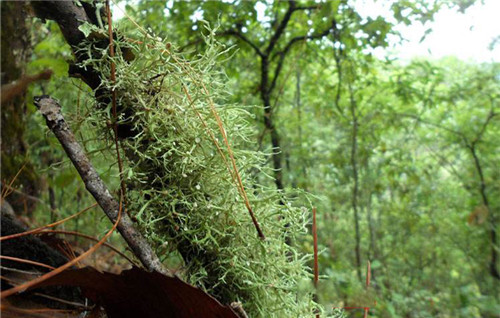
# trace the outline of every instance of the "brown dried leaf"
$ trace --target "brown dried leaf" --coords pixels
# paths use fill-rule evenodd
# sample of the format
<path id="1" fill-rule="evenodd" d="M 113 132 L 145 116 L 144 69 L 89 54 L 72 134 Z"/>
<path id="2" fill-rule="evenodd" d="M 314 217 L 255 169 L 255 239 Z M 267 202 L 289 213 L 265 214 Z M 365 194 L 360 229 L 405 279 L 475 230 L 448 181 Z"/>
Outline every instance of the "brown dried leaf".
<path id="1" fill-rule="evenodd" d="M 63 285 L 80 287 L 86 296 L 105 309 L 109 318 L 120 317 L 152 317 L 170 317 L 174 318 L 203 317 L 237 318 L 236 314 L 227 306 L 223 306 L 215 299 L 201 290 L 186 283 L 176 277 L 169 277 L 157 272 L 149 272 L 135 267 L 118 275 L 110 273 L 102 273 L 90 267 L 80 269 L 68 270 L 37 285 L 33 288 L 46 286 Z"/>

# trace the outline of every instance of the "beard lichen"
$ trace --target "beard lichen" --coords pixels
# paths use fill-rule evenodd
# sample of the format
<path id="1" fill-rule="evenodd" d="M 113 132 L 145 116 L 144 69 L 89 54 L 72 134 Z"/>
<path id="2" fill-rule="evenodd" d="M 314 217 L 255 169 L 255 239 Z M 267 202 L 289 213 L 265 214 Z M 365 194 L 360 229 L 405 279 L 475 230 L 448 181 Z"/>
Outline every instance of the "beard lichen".
<path id="1" fill-rule="evenodd" d="M 261 153 L 247 150 L 253 139 L 253 127 L 251 115 L 245 107 L 223 103 L 226 97 L 225 76 L 221 68 L 223 57 L 229 51 L 214 40 L 212 31 L 206 38 L 206 51 L 188 59 L 163 40 L 148 36 L 137 42 L 115 42 L 117 53 L 115 57 L 110 57 L 106 48 L 99 49 L 89 43 L 84 49 L 93 54 L 98 51 L 99 58 L 89 58 L 81 67 L 91 66 L 102 75 L 101 89 L 116 90 L 120 113 L 119 124 L 132 132 L 129 137 L 121 139 L 121 145 L 127 157 L 123 174 L 127 185 L 127 209 L 137 220 L 141 230 L 162 258 L 177 252 L 182 258 L 184 266 L 181 275 L 189 282 L 207 291 L 224 304 L 239 300 L 250 317 L 310 317 L 315 306 L 310 293 L 299 286 L 309 285 L 310 275 L 305 263 L 311 259 L 286 242 L 306 234 L 307 211 L 285 202 L 279 192 L 256 183 L 249 173 L 264 165 L 265 159 Z M 235 180 L 234 172 L 228 164 L 229 153 L 220 132 L 220 122 L 222 122 L 243 183 L 248 190 L 248 200 L 266 237 L 263 241 L 258 236 Z M 136 58 L 127 62 L 119 52 L 122 46 L 133 50 Z M 111 61 L 116 64 L 116 83 L 109 80 Z M 107 111 L 97 111 L 95 115 L 103 122 L 108 118 L 101 118 Z M 219 124 L 214 114 L 214 108 L 220 118 Z"/>

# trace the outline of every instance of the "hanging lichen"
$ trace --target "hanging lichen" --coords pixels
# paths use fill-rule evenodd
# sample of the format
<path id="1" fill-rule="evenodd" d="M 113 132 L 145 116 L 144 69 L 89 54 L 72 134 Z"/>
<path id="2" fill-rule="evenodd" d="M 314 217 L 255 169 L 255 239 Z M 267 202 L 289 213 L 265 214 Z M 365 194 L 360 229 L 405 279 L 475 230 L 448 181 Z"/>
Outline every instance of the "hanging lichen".
<path id="1" fill-rule="evenodd" d="M 311 280 L 305 262 L 309 259 L 284 241 L 306 234 L 307 211 L 288 204 L 282 205 L 277 202 L 283 199 L 277 191 L 260 186 L 250 179 L 249 171 L 263 165 L 265 158 L 259 153 L 245 149 L 252 141 L 251 114 L 242 106 L 225 104 L 225 77 L 220 66 L 228 51 L 215 41 L 210 30 L 206 40 L 207 48 L 204 53 L 188 60 L 181 54 L 175 53 L 175 47 L 165 41 L 146 35 L 139 41 L 116 41 L 117 55 L 111 59 L 106 48 L 100 49 L 90 41 L 81 49 L 95 55 L 80 66 L 91 66 L 102 75 L 102 88 L 116 90 L 121 114 L 119 124 L 132 132 L 131 137 L 120 140 L 127 158 L 124 174 L 127 185 L 127 208 L 137 220 L 141 229 L 161 257 L 166 257 L 171 253 L 180 253 L 185 265 L 183 274 L 188 281 L 204 289 L 224 303 L 241 301 L 246 311 L 253 317 L 296 317 L 311 316 L 315 306 L 308 292 L 300 292 L 298 286 Z M 236 173 L 230 162 L 229 149 L 225 145 L 221 132 L 221 122 L 234 153 L 235 162 L 244 185 L 248 190 L 248 199 L 266 236 L 265 241 L 259 238 L 245 206 L 244 198 L 236 181 Z M 127 62 L 120 53 L 123 46 L 133 49 L 136 58 Z M 111 110 L 100 110 L 89 120 L 105 122 Z M 110 82 L 110 65 L 113 60 L 116 66 L 116 84 Z"/>

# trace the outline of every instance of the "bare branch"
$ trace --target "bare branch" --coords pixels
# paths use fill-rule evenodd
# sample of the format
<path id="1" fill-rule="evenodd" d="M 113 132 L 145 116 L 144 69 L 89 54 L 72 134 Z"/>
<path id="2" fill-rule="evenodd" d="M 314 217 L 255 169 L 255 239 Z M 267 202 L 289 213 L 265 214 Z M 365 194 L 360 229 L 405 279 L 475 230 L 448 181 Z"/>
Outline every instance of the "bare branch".
<path id="1" fill-rule="evenodd" d="M 80 175 L 87 189 L 92 195 L 108 217 L 113 223 L 116 222 L 119 209 L 119 203 L 113 198 L 108 189 L 94 168 L 66 122 L 61 112 L 61 107 L 57 101 L 50 97 L 46 96 L 38 96 L 34 98 L 34 104 L 46 119 L 47 125 L 57 138 Z M 149 271 L 157 271 L 166 275 L 172 275 L 163 266 L 161 262 L 149 244 L 141 234 L 135 228 L 131 219 L 124 212 L 117 227 L 120 233 L 134 254 Z"/>
<path id="2" fill-rule="evenodd" d="M 77 51 L 77 47 L 84 41 L 85 35 L 79 30 L 79 26 L 87 22 L 92 24 L 92 19 L 88 17 L 86 11 L 92 11 L 90 8 L 79 6 L 72 1 L 61 1 L 54 0 L 50 1 L 32 1 L 31 3 L 37 16 L 42 19 L 49 19 L 57 22 L 66 41 L 72 48 L 74 54 L 78 62 L 85 60 L 89 57 L 84 53 Z M 71 75 L 80 77 L 87 85 L 93 89 L 98 88 L 101 82 L 99 74 L 91 68 L 84 69 L 72 64 L 69 70 Z"/>
<path id="3" fill-rule="evenodd" d="M 294 44 L 304 40 L 319 39 L 324 37 L 328 35 L 335 27 L 336 24 L 335 19 L 332 22 L 330 27 L 319 33 L 308 35 L 298 36 L 291 39 L 287 44 L 283 50 L 276 54 L 280 56 L 277 65 L 275 69 L 273 78 L 270 86 L 269 91 L 272 91 L 275 86 L 280 73 L 284 63 L 286 56 Z"/>
<path id="4" fill-rule="evenodd" d="M 221 33 L 217 35 L 223 36 L 227 35 L 231 35 L 235 36 L 252 47 L 257 54 L 262 57 L 264 56 L 264 53 L 260 50 L 258 46 L 251 41 L 244 35 L 238 30 L 236 30 L 232 29 L 234 30 L 229 30 Z"/>
<path id="5" fill-rule="evenodd" d="M 1 105 L 9 101 L 14 98 L 14 97 L 23 93 L 31 83 L 41 80 L 47 80 L 51 78 L 52 72 L 51 70 L 45 70 L 36 75 L 31 76 L 27 75 L 23 76 L 16 81 L 8 84 L 2 85 L 1 90 Z"/>
<path id="6" fill-rule="evenodd" d="M 291 10 L 290 6 L 282 21 L 280 25 L 283 29 L 278 28 L 272 39 L 271 39 L 268 47 L 266 51 L 269 50 L 269 54 L 272 50 L 276 43 L 271 43 L 277 41 L 281 35 L 290 19 L 293 12 L 297 11 L 314 10 L 321 8 L 319 5 L 311 6 L 295 7 L 295 1 L 290 1 Z M 250 40 L 239 30 L 232 29 L 226 31 L 217 33 L 216 36 L 234 36 L 238 38 L 252 47 L 257 54 L 263 58 L 264 54 L 257 45 Z M 197 39 L 197 40 L 190 42 L 179 49 L 179 51 L 183 51 L 185 48 L 203 41 L 202 39 Z"/>
<path id="7" fill-rule="evenodd" d="M 321 6 L 320 5 L 317 5 L 313 6 L 309 6 L 297 7 L 293 10 L 295 11 L 306 10 L 316 10 L 321 8 Z"/>
<path id="8" fill-rule="evenodd" d="M 268 45 L 265 51 L 265 55 L 268 56 L 270 55 L 284 31 L 290 20 L 292 15 L 296 8 L 296 2 L 294 1 L 289 1 L 289 6 L 285 14 L 285 15 L 279 25 L 274 34 L 270 40 Z"/>
<path id="9" fill-rule="evenodd" d="M 476 137 L 472 143 L 473 148 L 475 144 L 480 141 L 488 125 L 492 118 L 496 116 L 497 114 L 492 111 L 494 110 L 491 110 L 481 128 L 481 129 Z"/>
<path id="10" fill-rule="evenodd" d="M 411 118 L 415 120 L 424 124 L 438 128 L 449 132 L 455 135 L 460 137 L 464 140 L 467 145 L 467 140 L 466 136 L 461 132 L 447 127 L 436 123 L 430 122 L 424 119 L 423 119 L 419 116 L 411 114 L 401 113 L 393 113 L 398 116 Z"/>

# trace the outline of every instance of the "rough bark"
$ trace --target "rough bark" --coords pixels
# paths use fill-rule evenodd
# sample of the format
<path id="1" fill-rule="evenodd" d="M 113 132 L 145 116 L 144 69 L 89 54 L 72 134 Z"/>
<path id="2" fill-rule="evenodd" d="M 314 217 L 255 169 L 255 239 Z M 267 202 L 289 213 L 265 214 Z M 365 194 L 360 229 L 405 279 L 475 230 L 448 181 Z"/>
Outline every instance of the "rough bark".
<path id="1" fill-rule="evenodd" d="M 77 62 L 80 62 L 88 58 L 84 52 L 77 52 L 76 49 L 84 40 L 86 36 L 77 28 L 84 23 L 92 23 L 92 19 L 87 14 L 85 7 L 76 5 L 73 1 L 55 1 L 32 1 L 32 5 L 35 10 L 37 16 L 42 19 L 49 19 L 57 22 L 66 41 L 72 48 Z M 81 78 L 87 85 L 93 89 L 97 88 L 101 82 L 99 74 L 90 68 L 83 69 L 79 68 L 74 65 L 70 65 L 70 75 Z M 89 5 L 85 3 L 87 7 Z M 88 11 L 91 12 L 90 8 Z"/>
<path id="2" fill-rule="evenodd" d="M 42 19 L 48 19 L 53 20 L 58 24 L 66 42 L 70 45 L 75 57 L 75 62 L 69 65 L 69 76 L 81 79 L 94 91 L 94 95 L 100 106 L 104 108 L 111 102 L 111 92 L 104 88 L 100 87 L 101 81 L 99 72 L 88 66 L 84 68 L 79 67 L 78 63 L 82 62 L 89 58 L 87 51 L 77 50 L 85 39 L 85 35 L 77 28 L 81 25 L 85 23 L 97 24 L 96 9 L 90 3 L 82 2 L 82 6 L 78 6 L 72 1 L 66 1 L 54 0 L 52 1 L 32 1 L 32 5 L 38 17 Z M 117 128 L 118 138 L 127 138 L 135 136 L 137 133 L 130 124 L 119 124 Z M 100 48 L 106 48 L 110 42 L 106 37 L 99 40 L 95 40 L 93 45 Z M 125 110 L 118 104 L 116 108 L 118 115 L 124 115 L 124 118 L 129 118 L 131 114 Z M 133 54 L 130 49 L 125 46 L 121 48 L 123 53 L 128 59 L 133 59 Z M 94 52 L 94 58 L 98 57 L 98 53 Z M 119 36 L 114 33 L 116 39 Z"/>
<path id="3" fill-rule="evenodd" d="M 14 187 L 20 190 L 25 194 L 31 196 L 38 196 L 40 189 L 40 179 L 36 172 L 34 167 L 27 157 L 28 147 L 25 142 L 26 114 L 25 87 L 7 101 L 4 96 L 6 84 L 12 84 L 23 77 L 27 62 L 31 55 L 32 46 L 29 29 L 28 6 L 26 2 L 6 1 L 1 4 L 1 19 L 2 23 L 1 34 L 1 81 L 2 85 L 1 138 L 1 177 L 3 182 L 8 184 L 24 165 L 23 169 L 18 177 Z M 35 207 L 35 202 L 18 193 L 13 192 L 8 199 L 14 210 L 18 215 L 24 211 L 29 215 Z"/>

